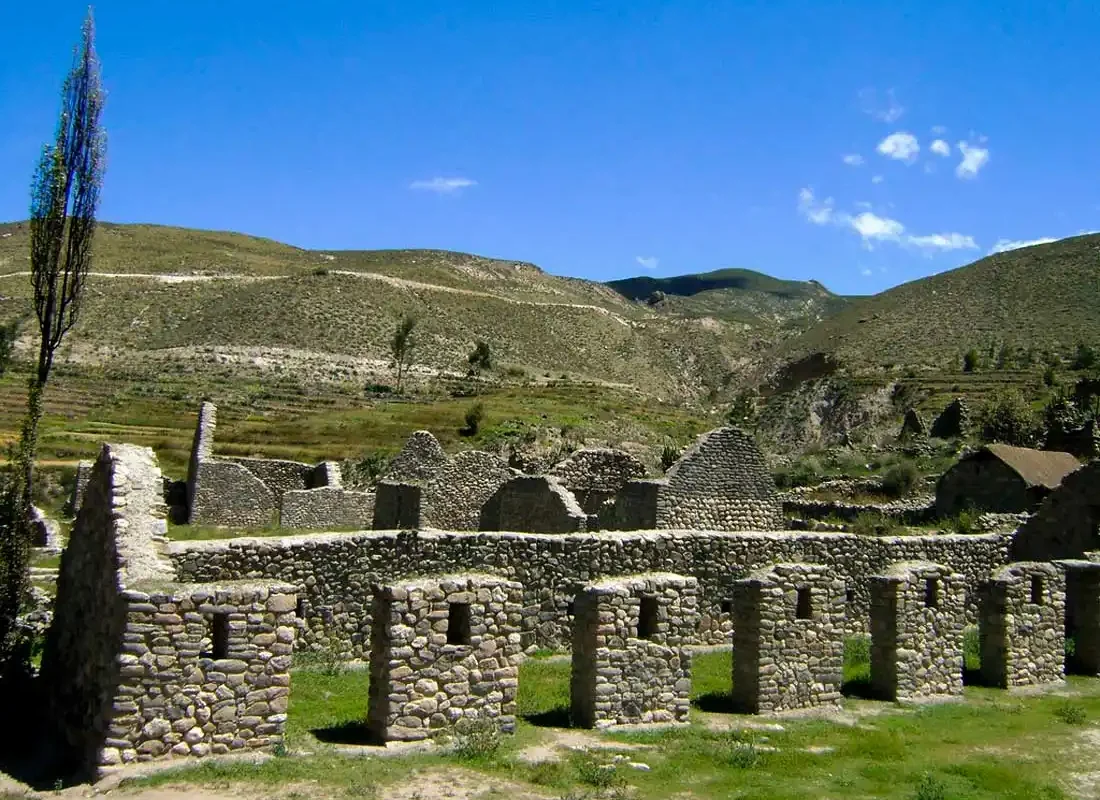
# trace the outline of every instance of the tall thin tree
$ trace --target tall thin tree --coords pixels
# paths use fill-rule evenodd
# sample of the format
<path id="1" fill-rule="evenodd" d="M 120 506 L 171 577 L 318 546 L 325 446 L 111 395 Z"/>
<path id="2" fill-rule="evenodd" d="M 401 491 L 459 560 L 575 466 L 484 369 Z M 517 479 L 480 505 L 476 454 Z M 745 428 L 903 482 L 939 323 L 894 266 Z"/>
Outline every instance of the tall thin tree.
<path id="1" fill-rule="evenodd" d="M 39 332 L 38 365 L 29 380 L 28 406 L 15 452 L 3 507 L 4 514 L 0 542 L 0 677 L 18 658 L 20 639 L 17 617 L 28 588 L 30 533 L 28 517 L 32 500 L 38 427 L 43 413 L 43 395 L 58 348 L 77 320 L 91 263 L 91 248 L 105 163 L 105 137 L 100 121 L 104 98 L 94 40 L 94 22 L 90 9 L 83 26 L 81 43 L 75 48 L 73 64 L 63 83 L 61 109 L 53 142 L 45 146 L 32 179 L 30 213 L 30 256 L 34 303 Z"/>
<path id="2" fill-rule="evenodd" d="M 411 314 L 406 314 L 401 319 L 396 327 L 394 335 L 391 341 L 391 352 L 396 366 L 397 374 L 396 386 L 397 392 L 401 391 L 403 379 L 411 361 L 414 344 L 413 333 L 416 326 L 416 318 Z"/>

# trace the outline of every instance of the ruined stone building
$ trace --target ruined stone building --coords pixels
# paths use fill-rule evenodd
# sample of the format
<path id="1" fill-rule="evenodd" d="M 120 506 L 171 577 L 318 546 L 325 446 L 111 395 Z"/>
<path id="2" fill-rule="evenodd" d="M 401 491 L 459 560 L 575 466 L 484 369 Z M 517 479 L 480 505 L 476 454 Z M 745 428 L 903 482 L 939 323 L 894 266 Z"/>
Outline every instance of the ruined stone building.
<path id="1" fill-rule="evenodd" d="M 942 516 L 951 516 L 963 510 L 972 510 L 1005 513 L 1018 513 L 1034 510 L 1050 492 L 1057 488 L 1065 477 L 1080 467 L 1080 463 L 1069 453 L 1043 451 L 1000 444 L 989 444 L 964 457 L 941 476 L 936 486 L 936 511 Z"/>

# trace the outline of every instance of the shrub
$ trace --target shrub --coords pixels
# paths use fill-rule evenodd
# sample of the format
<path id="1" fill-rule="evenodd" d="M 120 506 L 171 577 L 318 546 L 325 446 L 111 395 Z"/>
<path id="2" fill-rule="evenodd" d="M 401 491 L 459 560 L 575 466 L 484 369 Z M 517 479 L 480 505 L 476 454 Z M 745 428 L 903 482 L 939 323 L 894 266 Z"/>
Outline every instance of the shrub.
<path id="1" fill-rule="evenodd" d="M 1025 447 L 1033 445 L 1039 435 L 1038 425 L 1033 411 L 1018 392 L 1006 392 L 993 397 L 980 411 L 978 417 L 981 439 L 986 442 L 1000 442 L 1006 444 Z"/>
<path id="2" fill-rule="evenodd" d="M 946 522 L 946 528 L 951 531 L 958 534 L 969 535 L 976 532 L 979 513 L 972 510 L 961 510 L 956 516 L 949 518 Z"/>
<path id="3" fill-rule="evenodd" d="M 913 492 L 921 478 L 920 472 L 912 461 L 904 460 L 890 467 L 885 473 L 882 480 L 882 485 L 884 493 L 891 497 L 898 498 L 906 496 Z"/>
<path id="4" fill-rule="evenodd" d="M 878 512 L 869 511 L 859 514 L 851 524 L 850 528 L 852 533 L 865 536 L 885 536 L 896 535 L 903 527 L 897 520 Z"/>
<path id="5" fill-rule="evenodd" d="M 669 445 L 665 445 L 662 450 L 660 459 L 662 468 L 665 472 L 680 459 L 681 452 L 679 449 Z"/>
<path id="6" fill-rule="evenodd" d="M 969 373 L 977 370 L 979 363 L 979 355 L 977 350 L 972 348 L 966 352 L 963 358 L 963 371 Z"/>
<path id="7" fill-rule="evenodd" d="M 365 486 L 373 486 L 389 467 L 390 455 L 384 451 L 377 450 L 366 453 L 358 459 L 345 460 L 341 465 L 341 472 L 345 483 L 350 488 Z"/>
<path id="8" fill-rule="evenodd" d="M 492 359 L 490 346 L 485 340 L 478 340 L 474 347 L 468 355 L 468 363 L 472 373 L 479 373 L 483 370 L 489 371 L 492 367 Z"/>
<path id="9" fill-rule="evenodd" d="M 790 488 L 798 486 L 810 486 L 820 483 L 823 472 L 823 468 L 817 457 L 809 456 L 787 466 L 779 468 L 773 475 L 775 481 L 778 488 Z"/>
<path id="10" fill-rule="evenodd" d="M 740 769 L 750 769 L 759 765 L 762 755 L 755 745 L 755 735 L 753 731 L 730 731 L 724 739 L 722 750 L 722 760 L 729 766 Z"/>
<path id="11" fill-rule="evenodd" d="M 914 800 L 946 800 L 947 796 L 946 792 L 946 788 L 942 781 L 929 774 L 925 774 L 922 778 L 917 787 L 916 793 L 914 795 Z"/>
<path id="12" fill-rule="evenodd" d="M 312 274 L 319 277 L 322 276 L 328 276 L 329 272 L 328 268 L 323 267 L 319 267 L 314 269 Z"/>
<path id="13" fill-rule="evenodd" d="M 1048 387 L 1053 387 L 1056 382 L 1056 371 L 1053 365 L 1047 365 L 1043 372 L 1043 384 Z"/>
<path id="14" fill-rule="evenodd" d="M 1082 725 L 1086 721 L 1087 715 L 1084 707 L 1076 703 L 1067 700 L 1060 703 L 1054 710 L 1054 715 L 1059 719 L 1069 725 Z"/>
<path id="15" fill-rule="evenodd" d="M 461 435 L 468 436 L 472 436 L 477 434 L 485 415 L 483 403 L 477 402 L 466 411 L 464 419 L 465 423 L 465 427 L 459 431 Z"/>
<path id="16" fill-rule="evenodd" d="M 485 718 L 463 720 L 456 725 L 453 743 L 453 751 L 460 758 L 464 760 L 471 760 L 487 758 L 495 754 L 501 744 L 501 735 L 497 726 L 492 720 Z"/>
<path id="17" fill-rule="evenodd" d="M 580 750 L 573 753 L 571 760 L 579 781 L 584 784 L 602 790 L 625 786 L 626 782 L 622 775 L 620 775 L 615 764 L 605 762 L 604 758 L 588 750 Z"/>
<path id="18" fill-rule="evenodd" d="M 1095 349 L 1089 345 L 1084 343 L 1078 343 L 1075 356 L 1072 366 L 1074 370 L 1082 370 L 1091 369 L 1096 366 L 1099 360 Z"/>

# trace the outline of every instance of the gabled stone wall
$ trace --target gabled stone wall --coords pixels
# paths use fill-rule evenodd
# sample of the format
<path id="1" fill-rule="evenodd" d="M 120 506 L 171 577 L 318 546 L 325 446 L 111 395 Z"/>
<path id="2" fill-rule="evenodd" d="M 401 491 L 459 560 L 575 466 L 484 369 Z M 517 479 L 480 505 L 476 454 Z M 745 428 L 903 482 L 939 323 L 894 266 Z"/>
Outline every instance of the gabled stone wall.
<path id="1" fill-rule="evenodd" d="M 491 576 L 470 574 L 374 586 L 371 642 L 368 724 L 372 737 L 380 741 L 425 739 L 459 726 L 463 721 L 488 720 L 505 732 L 514 731 L 519 662 L 522 654 L 519 638 L 522 590 L 519 584 Z"/>
<path id="2" fill-rule="evenodd" d="M 282 527 L 316 529 L 343 527 L 371 528 L 373 524 L 375 499 L 375 493 L 346 490 L 336 487 L 322 487 L 320 488 L 285 492 L 281 498 L 279 523 Z"/>
<path id="3" fill-rule="evenodd" d="M 419 529 L 421 525 L 421 506 L 422 490 L 418 484 L 397 483 L 388 480 L 379 482 L 376 487 L 372 528 L 376 530 L 398 530 Z"/>
<path id="4" fill-rule="evenodd" d="M 382 479 L 396 483 L 420 483 L 430 480 L 447 461 L 447 457 L 440 443 L 429 431 L 422 430 L 413 432 L 401 450 L 390 462 L 389 467 Z"/>
<path id="5" fill-rule="evenodd" d="M 839 702 L 841 695 L 845 626 L 845 585 L 826 565 L 799 563 L 776 564 L 734 584 L 733 611 L 736 622 L 733 637 L 733 700 L 736 707 L 745 713 L 765 713 L 811 707 Z"/>
<path id="6" fill-rule="evenodd" d="M 966 620 L 965 581 L 950 569 L 934 563 L 920 561 L 895 564 L 883 574 L 871 577 L 871 688 L 878 697 L 888 700 L 905 700 L 934 695 L 957 695 L 963 692 L 963 639 Z"/>
<path id="7" fill-rule="evenodd" d="M 517 474 L 501 458 L 486 452 L 472 450 L 462 452 L 445 461 L 426 482 L 423 490 L 421 520 L 425 527 L 455 531 L 478 530 L 482 507 L 502 485 Z"/>
<path id="8" fill-rule="evenodd" d="M 585 586 L 576 597 L 572 646 L 571 711 L 574 724 L 590 727 L 658 722 L 687 722 L 690 705 L 691 675 L 691 652 L 686 646 L 695 640 L 698 623 L 696 579 L 672 574 L 649 574 L 609 580 Z"/>
<path id="9" fill-rule="evenodd" d="M 995 571 L 982 594 L 979 617 L 979 630 L 981 653 L 981 674 L 984 684 L 1003 688 L 1048 683 L 1061 680 L 1064 676 L 1066 591 L 1064 572 L 1053 564 L 1034 562 L 1017 562 Z"/>
<path id="10" fill-rule="evenodd" d="M 578 503 L 587 514 L 598 514 L 604 503 L 614 499 L 616 495 L 628 481 L 644 477 L 646 471 L 643 462 L 627 452 L 608 448 L 585 448 L 577 451 L 548 471 L 548 475 L 558 478 L 564 487 L 574 495 Z"/>
<path id="11" fill-rule="evenodd" d="M 557 479 L 549 476 L 533 476 L 521 475 L 512 478 L 503 484 L 486 502 L 480 512 L 479 529 L 483 531 L 517 531 L 537 533 L 569 533 L 598 528 L 598 520 L 586 514 L 572 495 Z"/>
<path id="12" fill-rule="evenodd" d="M 1055 559 L 1079 559 L 1087 552 L 1100 547 L 1100 460 L 1096 460 L 1067 475 L 1059 486 L 1048 494 L 1033 516 L 1019 528 L 1012 544 L 1012 560 L 1029 561 L 1045 561 Z"/>

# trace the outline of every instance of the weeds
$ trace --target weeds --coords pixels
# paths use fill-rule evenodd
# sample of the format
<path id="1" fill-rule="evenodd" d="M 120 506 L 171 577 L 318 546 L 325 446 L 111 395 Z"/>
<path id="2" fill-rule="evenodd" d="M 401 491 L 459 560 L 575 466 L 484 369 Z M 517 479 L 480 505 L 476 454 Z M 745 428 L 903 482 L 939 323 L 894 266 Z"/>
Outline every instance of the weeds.
<path id="1" fill-rule="evenodd" d="M 501 734 L 499 728 L 493 720 L 486 718 L 476 718 L 462 721 L 456 726 L 452 745 L 454 754 L 462 760 L 483 760 L 491 757 L 499 750 L 501 743 Z"/>
<path id="2" fill-rule="evenodd" d="M 1084 724 L 1087 718 L 1087 714 L 1084 708 L 1078 704 L 1067 700 L 1058 704 L 1053 713 L 1061 721 L 1069 725 L 1080 725 Z"/>
<path id="3" fill-rule="evenodd" d="M 917 787 L 917 791 L 913 796 L 914 800 L 946 800 L 947 796 L 946 792 L 946 788 L 942 781 L 929 774 L 925 774 L 922 778 Z"/>

